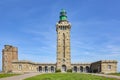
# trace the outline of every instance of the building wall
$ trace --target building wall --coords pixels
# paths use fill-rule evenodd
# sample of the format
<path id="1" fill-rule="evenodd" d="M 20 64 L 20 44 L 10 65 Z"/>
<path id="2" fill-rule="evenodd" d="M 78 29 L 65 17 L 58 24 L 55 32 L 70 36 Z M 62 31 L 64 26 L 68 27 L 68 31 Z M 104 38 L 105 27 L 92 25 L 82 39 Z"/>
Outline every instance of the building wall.
<path id="1" fill-rule="evenodd" d="M 104 73 L 117 73 L 117 61 L 113 60 L 103 60 L 105 61 L 101 61 L 101 72 Z"/>
<path id="2" fill-rule="evenodd" d="M 2 71 L 5 72 L 11 72 L 12 70 L 12 63 L 10 62 L 15 61 L 19 60 L 18 59 L 18 52 L 17 48 L 10 45 L 5 45 L 3 50 L 2 51 Z"/>
<path id="3" fill-rule="evenodd" d="M 96 73 L 116 73 L 117 71 L 117 61 L 113 60 L 101 60 L 103 61 L 99 61 L 92 63 L 90 69 L 91 67 L 91 72 Z"/>
<path id="4" fill-rule="evenodd" d="M 56 70 L 56 64 L 46 64 L 48 63 L 44 64 L 46 63 L 43 64 L 35 63 L 27 61 L 19 61 L 15 62 L 12 62 L 12 68 L 13 66 L 12 71 L 12 72 L 17 73 L 24 73 L 33 72 L 48 73 L 54 73 Z M 81 73 L 84 72 L 90 72 L 90 63 L 83 63 L 79 64 L 71 64 L 72 73 L 73 72 Z M 53 70 L 52 68 L 53 66 Z M 46 67 L 48 68 L 45 68 Z"/>
<path id="5" fill-rule="evenodd" d="M 35 65 L 24 62 L 22 62 L 18 64 L 17 63 L 13 63 L 12 66 L 13 67 L 12 72 L 17 73 L 22 73 L 33 72 L 37 72 L 37 66 Z"/>
<path id="6" fill-rule="evenodd" d="M 17 51 L 18 52 L 17 48 L 9 45 L 5 45 L 5 47 L 2 52 L 2 66 L 3 72 L 10 72 L 19 73 L 34 72 L 48 73 L 55 72 L 57 67 L 57 65 L 52 63 L 36 63 L 28 61 L 23 60 L 21 61 L 18 60 L 18 55 Z M 86 72 L 101 73 L 116 73 L 117 71 L 117 61 L 113 60 L 101 60 L 103 61 L 99 61 L 91 63 L 77 63 L 73 64 L 73 62 L 70 66 L 70 67 L 72 70 L 72 72 Z M 65 65 L 67 65 L 68 67 L 67 61 Z M 64 63 L 60 64 L 63 65 L 63 64 Z M 69 56 L 68 58 L 70 58 Z M 61 69 L 61 66 L 60 67 Z"/>
<path id="7" fill-rule="evenodd" d="M 49 73 L 55 72 L 56 68 L 56 64 L 46 64 L 48 63 L 44 64 L 38 64 L 26 61 L 19 61 L 15 62 L 12 62 L 12 68 L 13 66 L 12 71 L 12 72 L 17 73 L 24 73 L 33 72 L 37 72 L 46 73 L 44 72 Z"/>

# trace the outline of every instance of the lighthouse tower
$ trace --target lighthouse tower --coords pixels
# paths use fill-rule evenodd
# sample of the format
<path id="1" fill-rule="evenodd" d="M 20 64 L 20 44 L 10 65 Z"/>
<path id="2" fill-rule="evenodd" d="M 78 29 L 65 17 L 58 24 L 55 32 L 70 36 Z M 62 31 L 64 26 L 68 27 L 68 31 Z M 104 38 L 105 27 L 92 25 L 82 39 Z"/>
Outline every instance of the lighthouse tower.
<path id="1" fill-rule="evenodd" d="M 69 69 L 71 69 L 71 58 L 70 43 L 70 33 L 71 25 L 67 19 L 67 15 L 65 14 L 67 14 L 65 10 L 63 8 L 60 13 L 60 19 L 57 23 L 56 25 L 57 37 L 57 67 L 58 71 L 59 69 L 63 72 L 65 72 Z"/>

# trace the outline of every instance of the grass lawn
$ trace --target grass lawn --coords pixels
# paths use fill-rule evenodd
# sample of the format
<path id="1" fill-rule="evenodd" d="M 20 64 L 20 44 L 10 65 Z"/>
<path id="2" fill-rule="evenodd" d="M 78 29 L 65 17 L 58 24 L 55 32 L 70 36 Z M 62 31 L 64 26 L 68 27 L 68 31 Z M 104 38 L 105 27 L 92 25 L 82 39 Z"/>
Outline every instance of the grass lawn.
<path id="1" fill-rule="evenodd" d="M 17 74 L 7 74 L 1 73 L 0 76 L 0 78 L 8 77 L 13 76 L 19 75 Z"/>
<path id="2" fill-rule="evenodd" d="M 31 77 L 24 80 L 118 80 L 116 79 L 112 79 L 98 76 L 95 76 L 90 74 L 86 74 L 74 73 L 55 73 L 51 74 L 44 74 L 38 75 L 34 77 Z"/>

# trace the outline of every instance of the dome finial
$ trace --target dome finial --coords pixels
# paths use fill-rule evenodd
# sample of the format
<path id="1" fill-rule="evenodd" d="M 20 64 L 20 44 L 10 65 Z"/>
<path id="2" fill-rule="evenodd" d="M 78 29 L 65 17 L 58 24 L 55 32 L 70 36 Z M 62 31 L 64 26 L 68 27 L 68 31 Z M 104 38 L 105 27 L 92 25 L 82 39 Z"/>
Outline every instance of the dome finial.
<path id="1" fill-rule="evenodd" d="M 66 12 L 65 9 L 61 9 L 61 12 Z"/>

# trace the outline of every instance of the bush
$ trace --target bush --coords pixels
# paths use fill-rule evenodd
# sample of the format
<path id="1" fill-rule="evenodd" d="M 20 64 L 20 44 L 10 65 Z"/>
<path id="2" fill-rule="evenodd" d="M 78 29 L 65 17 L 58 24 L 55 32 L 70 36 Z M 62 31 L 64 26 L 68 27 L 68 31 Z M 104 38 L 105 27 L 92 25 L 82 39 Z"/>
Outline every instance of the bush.
<path id="1" fill-rule="evenodd" d="M 56 71 L 57 74 L 57 72 L 61 72 L 60 68 L 59 70 L 58 68 Z"/>
<path id="2" fill-rule="evenodd" d="M 68 69 L 67 72 L 72 72 L 72 69 Z"/>

